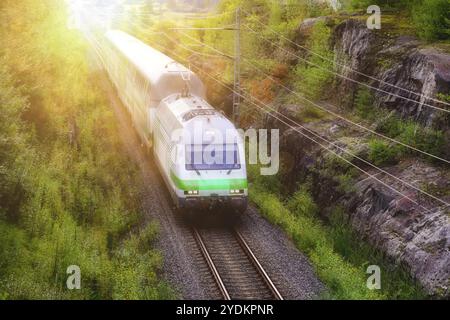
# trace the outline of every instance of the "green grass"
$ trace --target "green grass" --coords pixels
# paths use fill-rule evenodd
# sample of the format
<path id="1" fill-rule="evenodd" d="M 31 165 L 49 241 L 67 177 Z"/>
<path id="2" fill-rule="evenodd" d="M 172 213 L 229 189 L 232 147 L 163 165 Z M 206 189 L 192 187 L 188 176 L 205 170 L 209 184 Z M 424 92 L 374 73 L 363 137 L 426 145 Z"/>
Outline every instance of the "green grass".
<path id="1" fill-rule="evenodd" d="M 426 128 L 419 124 L 411 120 L 404 120 L 395 115 L 391 115 L 383 118 L 383 120 L 378 123 L 377 131 L 380 132 L 401 142 L 431 154 L 438 156 L 445 156 L 445 145 L 446 143 L 444 133 L 440 130 Z M 399 149 L 402 155 L 414 154 L 415 155 L 420 156 L 412 150 L 406 147 L 398 146 L 397 149 Z M 427 161 L 431 158 L 426 157 Z"/>
<path id="2" fill-rule="evenodd" d="M 362 87 L 357 90 L 355 101 L 355 111 L 358 116 L 362 118 L 370 121 L 375 119 L 376 115 L 374 104 L 375 101 L 373 96 L 369 89 L 364 87 Z"/>
<path id="3" fill-rule="evenodd" d="M 352 229 L 343 211 L 339 206 L 334 208 L 327 224 L 319 216 L 319 208 L 310 194 L 306 185 L 300 187 L 296 193 L 282 201 L 279 195 L 267 191 L 266 187 L 260 182 L 265 178 L 254 176 L 258 171 L 251 169 L 249 173 L 252 182 L 250 186 L 250 198 L 259 208 L 261 213 L 272 223 L 282 228 L 293 241 L 297 248 L 308 256 L 317 274 L 329 289 L 321 298 L 342 299 L 414 299 L 426 297 L 421 288 L 411 280 L 407 272 L 400 267 L 392 265 L 376 250 L 360 238 Z M 373 291 L 367 288 L 366 283 L 368 276 L 365 271 L 369 265 L 379 265 L 382 271 L 382 289 Z"/>
<path id="4" fill-rule="evenodd" d="M 347 262 L 338 254 L 334 251 L 332 243 L 328 239 L 325 227 L 317 220 L 307 215 L 302 215 L 301 209 L 293 213 L 274 195 L 254 187 L 250 191 L 250 196 L 252 201 L 257 204 L 262 214 L 266 217 L 273 223 L 283 228 L 298 248 L 308 256 L 313 264 L 316 272 L 321 280 L 326 284 L 330 291 L 331 297 L 337 299 L 380 299 L 382 296 L 366 288 L 366 280 L 363 271 L 356 268 Z M 291 206 L 300 207 L 302 206 L 291 204 Z"/>

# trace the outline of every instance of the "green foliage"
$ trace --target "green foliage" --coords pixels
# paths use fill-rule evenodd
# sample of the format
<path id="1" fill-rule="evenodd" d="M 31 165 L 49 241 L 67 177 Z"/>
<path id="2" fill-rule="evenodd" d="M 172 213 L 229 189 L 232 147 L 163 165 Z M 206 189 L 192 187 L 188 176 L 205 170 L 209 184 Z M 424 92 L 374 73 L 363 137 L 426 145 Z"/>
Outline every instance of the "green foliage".
<path id="1" fill-rule="evenodd" d="M 445 138 L 444 134 L 441 130 L 437 130 L 430 128 L 426 128 L 419 124 L 411 120 L 404 120 L 395 115 L 391 115 L 385 118 L 378 125 L 377 131 L 381 132 L 404 143 L 434 155 L 441 156 L 445 156 Z M 400 146 L 396 149 L 403 154 L 412 154 L 415 152 L 408 148 Z"/>
<path id="2" fill-rule="evenodd" d="M 345 2 L 345 8 L 365 10 L 369 5 L 379 5 L 383 11 L 384 10 L 393 8 L 411 17 L 411 24 L 421 38 L 428 41 L 449 39 L 450 21 L 450 0 L 402 0 L 398 1 L 386 0 L 349 0 Z"/>
<path id="3" fill-rule="evenodd" d="M 321 280 L 327 285 L 329 292 L 325 293 L 323 297 L 337 299 L 420 299 L 426 296 L 420 287 L 409 277 L 407 272 L 399 267 L 395 267 L 376 250 L 364 242 L 355 234 L 347 220 L 341 207 L 336 207 L 330 215 L 329 224 L 325 225 L 318 216 L 318 208 L 306 186 L 302 186 L 284 205 L 277 196 L 264 190 L 266 188 L 253 181 L 249 195 L 252 201 L 257 204 L 261 212 L 265 216 L 273 223 L 283 228 L 299 249 L 308 256 Z M 367 267 L 372 264 L 379 265 L 382 269 L 382 291 L 372 291 L 366 288 L 367 276 L 365 272 Z"/>
<path id="4" fill-rule="evenodd" d="M 365 10 L 367 8 L 371 5 L 377 5 L 381 7 L 382 9 L 395 8 L 406 9 L 411 7 L 411 4 L 416 0 L 346 0 L 345 2 L 344 0 L 344 5 L 348 8 L 361 9 Z"/>
<path id="5" fill-rule="evenodd" d="M 420 37 L 426 40 L 450 39 L 450 0 L 423 0 L 421 1 L 417 1 L 412 10 L 412 16 Z"/>
<path id="6" fill-rule="evenodd" d="M 314 106 L 308 104 L 301 108 L 297 116 L 298 118 L 302 120 L 302 122 L 311 122 L 322 119 L 326 116 L 324 111 L 321 110 Z"/>
<path id="7" fill-rule="evenodd" d="M 314 25 L 309 41 L 308 47 L 314 52 L 320 52 L 322 56 L 328 57 L 327 61 L 315 55 L 308 57 L 309 63 L 304 62 L 300 60 L 294 71 L 294 86 L 296 90 L 303 93 L 310 99 L 325 99 L 330 94 L 326 90 L 331 86 L 333 79 L 333 75 L 328 72 L 333 66 L 333 53 L 329 47 L 329 41 L 331 34 L 331 30 L 323 21 L 319 21 Z"/>
<path id="8" fill-rule="evenodd" d="M 365 87 L 360 87 L 362 88 L 359 88 L 356 94 L 355 103 L 355 108 L 357 115 L 364 119 L 373 120 L 375 117 L 375 113 L 376 113 L 373 105 L 374 103 L 374 98 L 372 94 L 369 89 Z"/>
<path id="9" fill-rule="evenodd" d="M 365 88 L 360 88 L 357 92 L 355 102 L 355 112 L 358 117 L 367 121 L 374 121 L 378 120 L 376 131 L 396 140 L 413 147 L 438 156 L 445 156 L 445 137 L 443 131 L 424 127 L 418 123 L 412 120 L 404 120 L 393 114 L 373 106 L 374 98 L 369 89 Z M 369 143 L 370 147 L 370 153 L 369 158 L 379 164 L 393 164 L 403 156 L 411 154 L 417 155 L 409 148 L 398 145 L 393 145 L 377 140 L 373 140 Z M 438 99 L 445 101 L 445 95 L 439 95 Z"/>
<path id="10" fill-rule="evenodd" d="M 11 213 L 17 211 L 21 202 L 26 195 L 26 179 L 24 176 L 24 167 L 27 160 L 31 157 L 33 152 L 27 145 L 30 135 L 26 132 L 26 128 L 21 118 L 24 112 L 28 107 L 28 100 L 22 95 L 22 90 L 15 87 L 13 78 L 1 58 L 0 60 L 0 217 L 7 217 L 10 219 L 15 219 Z"/>
<path id="11" fill-rule="evenodd" d="M 397 163 L 399 159 L 399 150 L 394 146 L 382 140 L 374 139 L 369 142 L 369 153 L 368 157 L 371 163 L 377 166 L 385 165 L 389 165 Z"/>
<path id="12" fill-rule="evenodd" d="M 112 298 L 120 300 L 168 299 L 174 296 L 171 290 L 166 284 L 158 282 L 158 278 L 156 272 L 160 267 L 162 263 L 161 255 L 152 249 L 153 243 L 157 235 L 157 229 L 154 225 L 150 225 L 137 236 L 133 235 L 129 240 L 128 238 L 116 253 L 113 267 L 114 271 L 114 281 L 112 290 L 113 294 Z"/>
<path id="13" fill-rule="evenodd" d="M 257 165 L 250 165 L 247 167 L 248 175 L 250 178 L 255 184 L 259 185 L 270 192 L 276 194 L 280 194 L 282 189 L 282 186 L 280 181 L 276 175 L 264 176 L 260 174 L 260 167 Z"/>
<path id="14" fill-rule="evenodd" d="M 304 185 L 303 187 L 292 196 L 287 205 L 287 207 L 289 210 L 297 215 L 314 217 L 318 212 L 318 208 L 307 189 Z"/>
<path id="15" fill-rule="evenodd" d="M 450 103 L 450 94 L 438 93 L 437 98 L 438 99 L 442 100 L 442 101 Z"/>
<path id="16" fill-rule="evenodd" d="M 349 171 L 349 172 L 342 174 L 337 175 L 335 178 L 337 180 L 338 184 L 337 190 L 345 194 L 349 194 L 350 193 L 355 192 L 355 188 L 354 181 L 355 183 L 355 178 L 352 171 Z"/>
<path id="17" fill-rule="evenodd" d="M 66 29 L 65 3 L 55 0 L 36 1 L 24 0 L 1 2 L 2 13 L 15 18 L 0 30 L 0 35 L 5 45 L 0 48 L 0 299 L 102 299 L 125 298 L 153 299 L 173 297 L 173 292 L 157 277 L 162 264 L 161 256 L 154 248 L 154 240 L 157 235 L 157 227 L 152 223 L 139 232 L 137 227 L 145 224 L 140 209 L 138 191 L 140 180 L 137 169 L 125 155 L 116 121 L 106 98 L 101 92 L 102 78 L 94 73 L 95 67 L 88 65 L 87 45 L 81 34 Z M 66 290 L 66 268 L 71 265 L 79 265 L 82 273 L 82 290 Z"/>

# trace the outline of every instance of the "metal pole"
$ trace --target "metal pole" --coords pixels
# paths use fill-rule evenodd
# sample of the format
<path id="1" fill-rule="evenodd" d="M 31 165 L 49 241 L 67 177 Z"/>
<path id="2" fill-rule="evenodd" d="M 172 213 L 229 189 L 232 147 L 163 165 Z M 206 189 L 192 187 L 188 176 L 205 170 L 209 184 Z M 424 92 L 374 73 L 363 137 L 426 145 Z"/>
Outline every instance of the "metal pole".
<path id="1" fill-rule="evenodd" d="M 237 125 L 239 122 L 239 117 L 240 95 L 240 30 L 241 26 L 240 17 L 240 8 L 237 8 L 236 13 L 236 19 L 235 42 L 235 49 L 234 72 L 234 82 L 233 105 L 233 122 Z"/>

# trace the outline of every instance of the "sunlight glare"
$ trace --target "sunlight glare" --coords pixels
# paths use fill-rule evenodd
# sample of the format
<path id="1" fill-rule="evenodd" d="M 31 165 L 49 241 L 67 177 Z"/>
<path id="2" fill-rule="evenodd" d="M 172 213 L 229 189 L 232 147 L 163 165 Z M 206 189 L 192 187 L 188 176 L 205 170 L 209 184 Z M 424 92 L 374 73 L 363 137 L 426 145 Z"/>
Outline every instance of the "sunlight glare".
<path id="1" fill-rule="evenodd" d="M 78 29 L 82 31 L 86 31 L 93 27 L 98 27 L 106 29 L 109 29 L 112 22 L 115 9 L 124 4 L 126 0 L 101 0 L 97 1 L 79 0 L 66 0 L 69 12 L 68 25 L 68 29 Z"/>

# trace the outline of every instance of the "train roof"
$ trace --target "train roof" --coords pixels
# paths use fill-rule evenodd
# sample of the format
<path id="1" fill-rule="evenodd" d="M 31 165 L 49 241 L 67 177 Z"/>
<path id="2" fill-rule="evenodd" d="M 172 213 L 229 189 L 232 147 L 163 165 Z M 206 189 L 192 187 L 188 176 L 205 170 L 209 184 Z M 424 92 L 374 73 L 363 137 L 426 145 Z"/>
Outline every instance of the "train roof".
<path id="1" fill-rule="evenodd" d="M 173 130 L 180 128 L 185 128 L 190 130 L 201 121 L 203 130 L 218 130 L 224 134 L 227 130 L 235 130 L 234 124 L 219 111 L 213 108 L 207 101 L 200 97 L 194 96 L 186 97 L 182 97 L 179 95 L 172 95 L 162 101 L 159 112 L 160 119 L 165 128 L 170 132 Z"/>
<path id="2" fill-rule="evenodd" d="M 183 91 L 186 83 L 188 83 L 190 92 L 201 97 L 206 97 L 206 92 L 205 88 L 199 77 L 192 71 L 168 56 L 126 33 L 118 30 L 110 30 L 105 35 L 109 42 L 127 58 L 150 83 L 155 100 L 160 100 L 174 93 L 179 93 Z"/>

